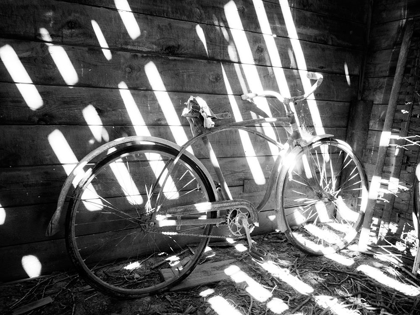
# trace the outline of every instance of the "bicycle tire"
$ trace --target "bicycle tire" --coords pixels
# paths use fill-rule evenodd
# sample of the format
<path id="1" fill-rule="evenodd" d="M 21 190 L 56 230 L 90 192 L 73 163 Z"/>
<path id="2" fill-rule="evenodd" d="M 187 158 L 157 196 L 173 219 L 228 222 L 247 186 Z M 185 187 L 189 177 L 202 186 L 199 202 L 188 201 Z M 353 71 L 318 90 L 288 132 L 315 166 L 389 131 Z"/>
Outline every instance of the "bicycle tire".
<path id="1" fill-rule="evenodd" d="M 335 139 L 321 139 L 304 148 L 299 149 L 286 158 L 286 163 L 279 176 L 278 195 L 280 213 L 283 224 L 282 229 L 289 241 L 305 253 L 312 255 L 323 255 L 335 253 L 349 245 L 357 236 L 362 225 L 368 198 L 368 182 L 363 166 L 346 142 Z"/>
<path id="2" fill-rule="evenodd" d="M 204 225 L 197 227 L 158 226 L 155 219 L 159 216 L 169 219 L 164 210 L 171 207 L 205 201 L 215 201 L 215 193 L 207 174 L 187 153 L 182 155 L 165 182 L 161 172 L 179 153 L 177 149 L 159 142 L 151 143 L 130 143 L 118 148 L 108 150 L 105 157 L 99 158 L 91 169 L 79 183 L 70 200 L 66 221 L 66 242 L 69 254 L 76 269 L 88 284 L 102 292 L 112 296 L 126 298 L 137 298 L 165 291 L 180 282 L 192 272 L 208 243 L 212 225 Z M 214 217 L 215 213 L 209 212 L 207 217 Z M 179 236 L 187 231 L 190 236 Z M 167 270 L 173 273 L 168 277 Z M 177 221 L 170 220 L 171 224 Z"/>

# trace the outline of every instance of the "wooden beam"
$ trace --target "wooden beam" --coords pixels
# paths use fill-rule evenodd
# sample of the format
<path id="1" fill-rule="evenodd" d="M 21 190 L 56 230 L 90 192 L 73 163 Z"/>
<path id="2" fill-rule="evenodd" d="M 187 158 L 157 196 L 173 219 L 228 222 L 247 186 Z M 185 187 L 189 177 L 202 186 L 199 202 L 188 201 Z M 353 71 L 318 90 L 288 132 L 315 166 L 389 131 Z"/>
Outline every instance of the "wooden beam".
<path id="1" fill-rule="evenodd" d="M 366 251 L 369 240 L 371 222 L 372 222 L 374 210 L 380 186 L 382 170 L 384 165 L 387 148 L 389 144 L 393 120 L 397 103 L 398 96 L 404 74 L 405 66 L 411 42 L 414 26 L 414 21 L 411 19 L 407 21 L 400 53 L 398 60 L 396 72 L 393 83 L 381 137 L 379 148 L 379 152 L 374 173 L 372 178 L 371 185 L 369 192 L 369 197 L 366 211 L 362 229 L 359 241 L 359 250 Z"/>

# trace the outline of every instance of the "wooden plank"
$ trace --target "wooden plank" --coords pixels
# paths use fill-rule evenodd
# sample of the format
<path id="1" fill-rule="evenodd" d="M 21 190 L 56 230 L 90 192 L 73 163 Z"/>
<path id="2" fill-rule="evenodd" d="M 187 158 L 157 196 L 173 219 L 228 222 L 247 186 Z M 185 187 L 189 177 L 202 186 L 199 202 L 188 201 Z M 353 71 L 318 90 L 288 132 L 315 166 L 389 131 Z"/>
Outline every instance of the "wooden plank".
<path id="1" fill-rule="evenodd" d="M 13 314 L 14 315 L 25 314 L 23 313 L 29 312 L 48 304 L 53 302 L 53 299 L 49 296 L 46 297 L 38 300 L 22 306 L 16 309 L 14 309 Z"/>
<path id="2" fill-rule="evenodd" d="M 103 125 L 129 126 L 133 125 L 119 89 L 102 89 L 86 87 L 75 87 L 70 90 L 66 87 L 37 85 L 36 88 L 42 97 L 44 105 L 36 111 L 32 111 L 27 105 L 14 83 L 0 83 L 0 125 L 84 125 L 88 124 L 83 115 L 83 110 L 89 109 L 97 112 Z M 167 126 L 169 123 L 155 93 L 151 91 L 145 91 L 131 90 L 130 92 L 138 107 L 147 126 Z M 338 127 L 343 128 L 347 126 L 349 102 L 344 102 L 324 100 L 317 100 L 318 109 L 324 127 Z M 205 100 L 210 108 L 216 113 L 229 112 L 233 111 L 228 95 L 220 95 L 200 94 L 199 96 Z M 181 125 L 188 126 L 187 120 L 180 115 L 185 107 L 184 104 L 192 93 L 169 92 L 168 95 Z M 252 113 L 257 112 L 255 107 L 252 103 L 243 101 L 239 96 L 235 96 L 235 102 L 240 110 L 243 120 L 253 119 Z M 307 125 L 312 126 L 311 115 L 308 107 L 306 103 L 301 107 L 297 108 L 300 117 L 305 119 Z M 283 106 L 275 100 L 268 99 L 273 115 L 283 115 Z M 232 119 L 216 121 L 216 125 L 235 121 L 232 114 Z"/>
<path id="3" fill-rule="evenodd" d="M 223 280 L 230 279 L 230 276 L 224 271 L 228 268 L 232 266 L 242 266 L 235 258 L 227 260 L 199 265 L 195 268 L 191 274 L 183 281 L 179 284 L 170 289 L 173 291 L 177 291 L 181 290 L 190 289 L 202 285 L 218 282 Z M 166 281 L 170 279 L 174 276 L 174 271 L 170 268 L 160 270 L 162 276 Z"/>
<path id="4" fill-rule="evenodd" d="M 192 1 L 191 4 L 181 4 L 176 9 L 168 5 L 166 1 L 160 0 L 156 2 L 160 5 L 152 5 L 153 1 L 144 1 L 140 3 L 136 3 L 130 4 L 132 12 L 141 12 L 148 14 L 168 17 L 180 19 L 189 19 L 197 22 L 204 21 L 207 23 L 217 23 L 211 16 L 208 11 L 216 12 L 222 14 L 223 7 L 226 3 L 225 1 L 217 0 L 207 3 L 203 3 L 199 1 Z M 358 5 L 355 5 L 355 1 L 345 0 L 341 1 L 339 5 L 335 0 L 325 0 L 321 2 L 308 2 L 304 0 L 296 0 L 289 3 L 290 8 L 313 12 L 317 14 L 332 16 L 353 21 L 364 22 L 365 5 L 365 1 L 358 1 Z M 101 0 L 59 0 L 64 2 L 81 3 L 88 5 L 102 5 L 109 8 L 115 8 L 114 2 L 109 0 L 99 1 Z M 278 7 L 278 1 L 274 0 L 264 0 L 264 5 L 274 5 Z M 247 1 L 238 0 L 238 7 L 243 7 L 248 5 Z"/>
<path id="5" fill-rule="evenodd" d="M 60 190 L 66 178 L 66 173 L 61 165 L 47 165 L 43 166 L 7 168 L 1 169 L 0 176 L 1 183 L 0 190 L 0 198 L 2 206 L 8 211 L 13 211 L 13 206 L 35 205 L 39 205 L 41 212 L 43 206 L 49 203 L 53 203 L 57 201 Z M 253 177 L 248 160 L 244 157 L 235 157 L 231 158 L 220 158 L 219 162 L 230 186 L 243 186 L 244 181 L 254 182 Z M 268 179 L 273 162 L 272 156 L 262 156 L 257 158 L 264 176 Z M 201 161 L 209 170 L 212 176 L 215 176 L 208 159 L 202 159 Z M 68 167 L 70 168 L 75 165 L 69 164 Z M 6 209 L 11 206 L 11 209 Z"/>
<path id="6" fill-rule="evenodd" d="M 385 105 L 389 102 L 390 92 L 392 88 L 393 79 L 394 77 L 390 77 L 379 77 L 377 78 L 373 77 L 365 79 L 365 89 L 363 93 L 363 99 L 372 101 L 376 104 L 381 105 L 379 104 Z M 397 104 L 404 104 L 405 99 L 405 95 L 398 95 Z M 406 89 L 409 81 L 404 79 L 409 78 L 405 76 L 401 86 L 403 91 Z"/>
<path id="7" fill-rule="evenodd" d="M 239 95 L 243 92 L 234 63 L 222 63 L 223 69 L 218 61 L 179 58 L 140 54 L 120 51 L 115 53 L 111 61 L 105 61 L 99 49 L 88 49 L 80 47 L 66 47 L 66 53 L 72 64 L 77 74 L 77 86 L 112 88 L 117 88 L 122 81 L 131 89 L 146 90 L 156 89 L 156 84 L 163 84 L 165 90 L 169 92 L 173 91 L 194 93 L 227 94 L 225 74 L 233 93 Z M 51 57 L 45 44 L 37 42 L 25 42 L 0 39 L 0 46 L 9 45 L 14 49 L 33 82 L 42 85 L 67 85 Z M 324 73 L 324 82 L 317 90 L 315 94 L 316 99 L 347 101 L 356 95 L 357 81 L 359 77 Z M 278 86 L 273 77 L 272 69 L 264 66 L 255 66 L 255 72 L 259 77 L 264 89 L 277 90 Z M 299 94 L 302 89 L 300 77 L 294 70 L 283 69 L 291 94 Z M 14 82 L 3 63 L 0 63 L 0 76 L 4 77 L 3 82 Z"/>
<path id="8" fill-rule="evenodd" d="M 371 33 L 370 35 L 371 41 L 370 43 L 371 47 L 374 47 L 374 50 L 391 49 L 395 46 L 400 46 L 403 34 L 405 24 L 404 21 L 397 20 L 399 21 L 393 21 L 376 25 L 371 29 Z"/>
<path id="9" fill-rule="evenodd" d="M 91 7 L 64 3 L 36 4 L 23 0 L 16 2 L 0 4 L 0 8 L 7 16 L 31 21 L 32 23 L 18 23 L 6 18 L 0 20 L 0 28 L 5 36 L 13 38 L 24 38 L 28 40 L 37 40 L 40 36 L 36 30 L 45 25 L 42 12 L 49 11 L 58 20 L 63 22 L 53 24 L 48 29 L 53 43 L 63 45 L 75 45 L 93 47 L 99 47 L 98 39 L 92 26 L 92 20 L 98 24 L 105 37 L 111 56 L 118 50 L 129 50 L 144 53 L 154 52 L 163 55 L 178 56 L 226 61 L 232 61 L 232 45 L 224 39 L 225 30 L 218 26 L 204 24 L 200 25 L 205 37 L 206 47 L 199 39 L 197 32 L 197 23 L 141 14 L 134 14 L 142 34 L 134 42 L 125 30 L 123 23 L 118 12 L 100 7 Z M 325 45 L 312 42 L 302 41 L 301 45 L 304 52 L 312 52 L 306 55 L 306 63 L 308 70 L 320 70 L 339 73 L 344 73 L 343 63 L 346 63 L 350 74 L 358 74 L 360 70 L 361 51 L 348 48 Z M 271 62 L 264 36 L 253 31 L 245 34 L 252 52 L 255 65 L 271 66 Z M 275 53 L 280 55 L 284 68 L 296 68 L 295 61 L 288 52 L 293 49 L 290 40 L 286 37 L 275 37 L 276 49 Z M 71 21 L 72 30 L 63 31 Z M 25 6 L 25 10 L 20 9 Z"/>
<path id="10" fill-rule="evenodd" d="M 350 6 L 349 2 L 341 7 L 336 4 L 329 5 L 332 1 L 318 5 L 309 5 L 303 1 L 298 2 L 302 4 L 292 4 L 290 9 L 299 39 L 316 42 L 350 47 L 363 46 L 364 27 L 359 21 L 365 14 L 359 14 L 360 7 Z M 175 8 L 166 1 L 150 1 L 130 3 L 131 11 L 149 15 L 160 16 L 199 23 L 222 26 L 229 26 L 228 20 L 229 10 L 226 1 L 220 0 L 208 2 L 196 1 L 189 3 L 181 3 Z M 263 5 L 273 33 L 279 36 L 288 36 L 282 11 L 278 2 L 272 1 L 264 1 Z M 235 1 L 232 8 L 238 11 L 244 29 L 257 32 L 261 30 L 253 5 L 247 1 Z M 113 1 L 90 0 L 76 1 L 88 5 L 105 7 L 115 9 L 115 5 Z M 359 19 L 356 23 L 353 20 L 355 15 L 359 15 Z M 328 12 L 332 12 L 338 18 L 332 18 Z M 319 14 L 314 14 L 311 10 L 317 10 Z M 306 5 L 308 11 L 303 10 Z M 295 6 L 303 9 L 294 9 Z M 350 17 L 343 19 L 343 16 Z M 342 11 L 346 12 L 340 15 Z"/>
<path id="11" fill-rule="evenodd" d="M 89 127 L 75 126 L 56 126 L 52 125 L 26 126 L 0 126 L 0 145 L 3 149 L 0 159 L 0 167 L 11 167 L 37 165 L 75 163 L 74 158 L 70 155 L 63 156 L 59 161 L 52 147 L 54 145 L 58 149 L 59 144 L 50 139 L 49 136 L 61 133 L 78 160 L 82 159 L 86 155 L 94 149 L 100 146 L 106 141 L 99 142 L 90 131 Z M 234 130 L 222 132 L 210 137 L 218 157 L 245 157 L 244 147 L 237 131 Z M 171 128 L 147 127 L 151 135 L 172 141 L 175 141 L 175 135 L 182 132 L 187 136 L 190 131 L 187 127 L 177 126 L 171 126 Z M 136 135 L 133 127 L 116 126 L 114 127 L 105 127 L 106 133 L 109 137 L 109 141 L 123 137 Z M 250 139 L 256 156 L 260 156 L 271 155 L 267 141 L 262 141 L 256 136 L 250 135 Z M 345 128 L 325 128 L 326 133 L 333 134 L 338 138 L 342 139 L 345 134 Z M 197 146 L 193 148 L 194 152 L 199 159 L 208 157 L 201 143 L 197 142 Z M 286 138 L 283 130 L 279 130 L 280 141 L 284 142 Z M 64 142 L 60 147 L 64 151 L 64 145 L 68 146 Z M 62 141 L 61 137 L 53 138 Z M 13 142 L 13 146 L 8 145 Z"/>
<path id="12" fill-rule="evenodd" d="M 400 51 L 400 47 L 398 46 L 391 49 L 386 49 L 374 51 L 370 52 L 367 60 L 366 71 L 366 77 L 382 77 L 393 76 L 395 75 L 396 67 L 398 60 L 398 56 Z M 416 54 L 410 54 L 407 58 L 407 64 L 406 69 L 408 74 L 412 64 L 415 62 Z M 416 44 L 412 42 L 411 49 L 415 49 Z"/>
<path id="13" fill-rule="evenodd" d="M 60 229 L 58 233 L 51 237 L 45 235 L 46 228 L 56 207 L 56 203 L 50 203 L 48 204 L 32 205 L 30 206 L 4 207 L 6 217 L 5 221 L 0 230 L 0 247 L 23 245 L 29 243 L 57 240 L 64 238 L 64 222 L 67 205 L 64 206 L 64 214 L 61 218 L 59 225 Z M 260 227 L 255 230 L 255 234 L 265 233 L 275 228 L 275 221 L 272 216 L 274 215 L 274 198 L 271 198 L 263 212 L 259 213 L 259 217 Z M 242 187 L 230 187 L 232 193 L 235 198 L 244 199 L 250 201 L 256 206 L 263 196 L 262 192 L 256 193 L 242 193 Z M 220 234 L 225 232 L 222 228 Z M 217 228 L 213 233 L 217 233 Z"/>
<path id="14" fill-rule="evenodd" d="M 40 166 L 16 168 L 9 168 L 1 169 L 0 175 L 1 183 L 0 198 L 3 207 L 9 207 L 27 205 L 45 204 L 57 201 L 60 190 L 66 178 L 66 174 L 62 166 L 58 165 L 52 165 L 48 166 Z M 222 170 L 226 172 L 226 176 L 228 180 L 228 184 L 234 186 L 242 186 L 244 178 L 253 179 L 249 164 L 245 158 L 224 158 L 219 160 Z M 261 165 L 268 165 L 262 168 L 264 175 L 268 177 L 269 172 L 267 170 L 269 163 L 273 163 L 272 157 L 260 157 L 258 159 Z M 201 160 L 209 169 L 212 173 L 210 162 L 206 159 Z M 68 167 L 72 167 L 71 163 Z"/>
<path id="15" fill-rule="evenodd" d="M 415 17 L 420 15 L 420 3 L 416 0 L 406 0 L 402 1 L 388 0 L 381 0 L 377 1 L 374 1 L 373 10 L 373 20 L 375 24 L 377 24 L 391 21 L 402 20 L 406 18 Z"/>

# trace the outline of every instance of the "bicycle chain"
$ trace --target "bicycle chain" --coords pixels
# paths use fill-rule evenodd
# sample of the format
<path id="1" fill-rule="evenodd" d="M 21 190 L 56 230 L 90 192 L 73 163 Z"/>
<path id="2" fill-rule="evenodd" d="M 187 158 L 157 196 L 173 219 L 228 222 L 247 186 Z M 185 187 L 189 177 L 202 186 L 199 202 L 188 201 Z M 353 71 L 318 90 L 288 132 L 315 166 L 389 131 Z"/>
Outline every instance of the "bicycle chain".
<path id="1" fill-rule="evenodd" d="M 212 234 L 207 235 L 195 234 L 189 233 L 169 232 L 162 232 L 150 231 L 149 233 L 166 235 L 183 236 L 188 236 L 202 238 L 210 238 L 223 239 L 230 238 L 234 240 L 239 239 L 241 239 L 245 236 L 229 236 L 231 235 L 226 236 L 210 235 Z"/>

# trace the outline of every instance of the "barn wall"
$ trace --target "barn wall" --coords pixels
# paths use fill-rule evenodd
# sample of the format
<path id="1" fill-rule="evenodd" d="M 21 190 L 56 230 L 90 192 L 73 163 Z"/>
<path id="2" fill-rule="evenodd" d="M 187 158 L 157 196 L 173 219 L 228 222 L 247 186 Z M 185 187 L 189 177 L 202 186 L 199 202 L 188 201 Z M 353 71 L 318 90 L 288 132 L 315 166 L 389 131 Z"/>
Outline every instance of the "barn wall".
<path id="1" fill-rule="evenodd" d="M 179 135 L 190 135 L 186 119 L 176 120 L 190 95 L 200 95 L 215 112 L 231 111 L 235 102 L 240 107 L 244 119 L 251 118 L 250 110 L 239 97 L 243 92 L 259 88 L 287 91 L 294 95 L 303 92 L 302 78 L 307 70 L 323 72 L 324 82 L 314 95 L 320 119 L 318 125 L 339 138 L 345 139 L 350 102 L 357 97 L 366 32 L 366 1 L 247 0 L 241 1 L 216 0 L 168 1 L 161 0 L 129 1 L 90 0 L 58 1 L 7 0 L 0 2 L 0 258 L 0 280 L 4 281 L 28 276 L 22 266 L 23 257 L 33 257 L 41 263 L 43 274 L 69 267 L 62 231 L 52 237 L 45 237 L 45 229 L 54 210 L 60 189 L 69 170 L 85 155 L 107 141 L 126 136 L 136 135 L 136 127 L 144 123 L 130 120 L 123 96 L 129 91 L 151 135 L 182 143 Z M 232 133 L 215 139 L 215 146 L 222 168 L 229 170 L 228 182 L 233 186 L 234 195 L 254 201 L 261 197 L 261 187 L 255 184 L 239 136 Z M 253 141 L 254 147 L 265 175 L 269 175 L 272 159 L 268 152 L 268 145 Z M 314 129 L 314 118 L 307 108 L 301 108 L 300 113 L 309 129 Z M 288 84 L 277 83 L 276 74 L 285 75 Z M 207 165 L 207 157 L 198 149 L 195 153 Z M 85 117 L 100 117 L 97 122 Z M 88 110 L 95 115 L 83 116 Z M 265 229 L 272 229 L 268 220 Z M 234 98 L 233 102 L 227 97 L 230 93 Z M 102 35 L 106 42 L 99 41 Z"/>
<path id="2" fill-rule="evenodd" d="M 420 2 L 413 0 L 374 0 L 373 3 L 368 56 L 366 66 L 363 95 L 363 99 L 373 101 L 373 107 L 369 127 L 369 136 L 363 159 L 369 177 L 372 176 L 376 165 L 379 142 L 394 78 L 403 37 L 408 21 L 412 18 L 414 25 L 414 30 L 409 51 L 402 84 L 397 103 L 397 109 L 393 118 L 392 135 L 404 137 L 419 134 L 419 122 L 417 116 L 420 110 L 418 97 L 415 96 L 419 88 L 418 76 L 419 72 L 419 64 Z M 374 213 L 375 223 L 382 227 L 380 232 L 381 236 L 389 235 L 400 237 L 403 230 L 409 228 L 406 223 L 412 227 L 412 189 L 415 167 L 419 160 L 419 146 L 410 146 L 405 150 L 396 150 L 394 146 L 390 146 L 387 151 L 385 163 L 382 174 L 383 183 Z M 391 142 L 394 144 L 405 145 L 405 140 Z M 388 230 L 390 225 L 398 227 L 397 229 Z"/>

